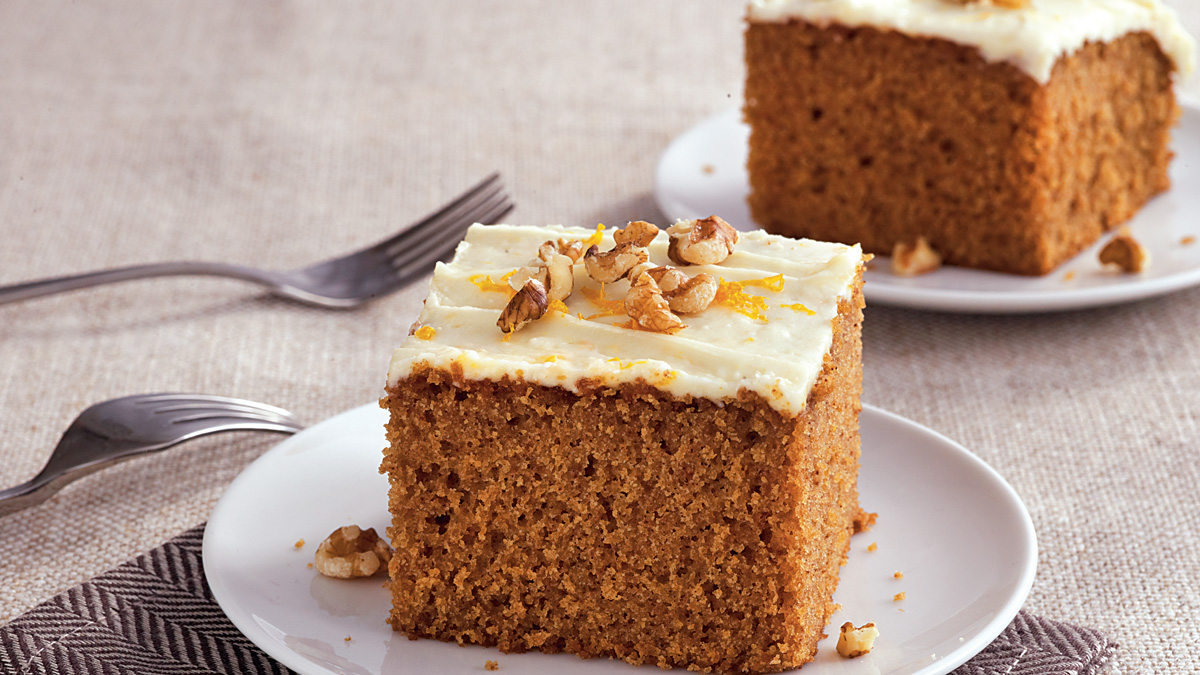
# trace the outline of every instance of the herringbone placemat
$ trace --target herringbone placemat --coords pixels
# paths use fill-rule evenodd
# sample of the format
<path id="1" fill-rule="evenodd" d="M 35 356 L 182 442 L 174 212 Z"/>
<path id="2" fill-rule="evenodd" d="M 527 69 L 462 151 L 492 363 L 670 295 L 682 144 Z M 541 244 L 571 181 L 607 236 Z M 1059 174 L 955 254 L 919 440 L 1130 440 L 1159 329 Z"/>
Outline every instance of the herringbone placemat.
<path id="1" fill-rule="evenodd" d="M 205 581 L 201 555 L 204 524 L 187 531 L 159 547 L 85 583 L 61 593 L 0 628 L 0 672 L 26 675 L 75 673 L 125 675 L 145 673 L 222 674 L 287 674 L 293 672 L 266 656 L 232 625 L 215 601 Z M 1099 632 L 1021 612 L 991 645 L 955 671 L 953 675 L 1095 675 L 1118 646 Z"/>

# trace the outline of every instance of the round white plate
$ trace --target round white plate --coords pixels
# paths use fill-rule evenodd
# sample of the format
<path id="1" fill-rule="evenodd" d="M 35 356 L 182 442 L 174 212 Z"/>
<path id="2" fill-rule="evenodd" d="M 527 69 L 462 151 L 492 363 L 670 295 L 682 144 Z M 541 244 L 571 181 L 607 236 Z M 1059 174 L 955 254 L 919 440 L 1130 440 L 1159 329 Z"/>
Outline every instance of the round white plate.
<path id="1" fill-rule="evenodd" d="M 1134 237 L 1151 253 L 1149 268 L 1141 274 L 1125 274 L 1102 267 L 1096 255 L 1108 236 L 1044 277 L 1027 277 L 948 266 L 926 275 L 908 279 L 890 274 L 890 259 L 878 256 L 866 274 L 864 292 L 869 302 L 941 311 L 988 313 L 1044 312 L 1086 308 L 1148 298 L 1200 284 L 1200 192 L 1194 188 L 1200 184 L 1200 107 L 1184 102 L 1182 119 L 1174 135 L 1175 160 L 1169 170 L 1174 188 L 1150 201 L 1127 225 Z M 675 139 L 660 158 L 656 173 L 655 195 L 659 207 L 669 219 L 704 217 L 717 214 L 739 229 L 757 229 L 745 200 L 749 192 L 746 162 L 749 129 L 741 120 L 739 110 L 730 110 L 703 121 Z"/>
<path id="2" fill-rule="evenodd" d="M 305 675 L 426 673 L 453 674 L 482 672 L 486 660 L 497 661 L 505 673 L 632 673 L 640 670 L 616 660 L 581 660 L 571 654 L 503 654 L 494 649 L 407 639 L 384 624 L 391 602 L 382 577 L 347 581 L 324 578 L 308 567 L 318 542 L 339 526 L 352 523 L 382 532 L 390 520 L 386 509 L 386 478 L 378 474 L 386 413 L 373 404 L 345 412 L 288 439 L 259 458 L 231 484 L 209 518 L 202 548 L 207 579 L 220 606 L 249 639 L 281 663 Z M 1031 587 L 1036 561 L 1036 542 L 1030 517 L 1017 495 L 1000 476 L 972 454 L 943 436 L 882 410 L 866 407 L 861 416 L 863 451 L 860 490 L 863 507 L 880 515 L 873 529 L 855 536 L 835 599 L 840 604 L 815 661 L 803 667 L 805 675 L 947 673 L 986 646 L 1014 617 Z M 852 660 L 841 659 L 834 650 L 838 625 L 874 621 L 881 633 L 871 654 Z M 639 672 L 662 672 L 649 665 Z M 892 600 L 901 591 L 907 599 Z"/>

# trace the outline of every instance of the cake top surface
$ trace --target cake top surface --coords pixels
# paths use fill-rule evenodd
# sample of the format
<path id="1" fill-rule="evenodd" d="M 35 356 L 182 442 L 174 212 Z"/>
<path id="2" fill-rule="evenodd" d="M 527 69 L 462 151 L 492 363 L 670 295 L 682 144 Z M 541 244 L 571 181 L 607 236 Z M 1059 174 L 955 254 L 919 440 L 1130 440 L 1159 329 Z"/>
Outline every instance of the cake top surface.
<path id="1" fill-rule="evenodd" d="M 574 288 L 563 304 L 506 336 L 496 322 L 514 292 L 504 282 L 514 270 L 529 264 L 545 240 L 586 240 L 585 249 L 599 239 L 599 250 L 615 247 L 609 232 L 559 226 L 473 225 L 450 263 L 437 265 L 417 328 L 394 352 L 387 380 L 391 386 L 422 364 L 460 374 L 466 380 L 501 380 L 506 377 L 577 392 L 596 386 L 615 386 L 640 380 L 671 394 L 721 400 L 735 398 L 742 389 L 759 394 L 776 409 L 792 415 L 803 409 L 833 341 L 833 324 L 840 300 L 850 298 L 863 258 L 860 247 L 780 237 L 759 231 L 741 233 L 735 251 L 720 264 L 680 267 L 688 275 L 706 273 L 722 281 L 715 301 L 700 313 L 680 315 L 687 327 L 670 334 L 637 328 L 625 313 L 622 300 L 631 283 L 625 279 L 603 285 L 591 279 L 582 260 L 573 268 Z M 649 263 L 668 267 L 668 236 L 660 231 L 648 247 Z"/>
<path id="2" fill-rule="evenodd" d="M 939 38 L 977 47 L 984 58 L 993 62 L 1009 62 L 1021 68 L 1041 84 L 1048 81 L 1055 63 L 1062 55 L 1072 53 L 1089 41 L 1108 42 L 1129 33 L 1145 31 L 1154 36 L 1164 53 L 1175 62 L 1176 71 L 1187 77 L 1195 69 L 1195 42 L 1185 31 L 1175 11 L 1158 0 L 1028 0 L 1024 2 L 984 1 L 963 3 L 955 0 L 751 0 L 746 14 L 751 22 L 778 22 L 795 18 L 818 24 L 836 23 L 852 27 L 866 25 L 895 30 L 911 35 Z"/>

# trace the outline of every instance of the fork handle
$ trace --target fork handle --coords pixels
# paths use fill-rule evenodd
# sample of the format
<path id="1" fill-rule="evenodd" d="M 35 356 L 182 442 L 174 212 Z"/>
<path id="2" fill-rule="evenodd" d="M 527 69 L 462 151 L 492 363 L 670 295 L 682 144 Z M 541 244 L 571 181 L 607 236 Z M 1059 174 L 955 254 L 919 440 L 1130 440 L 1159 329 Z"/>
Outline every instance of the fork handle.
<path id="1" fill-rule="evenodd" d="M 128 266 L 74 275 L 56 277 L 4 286 L 0 286 L 0 304 L 8 303 L 106 284 L 153 277 L 180 276 L 210 276 L 232 278 L 263 284 L 271 284 L 275 281 L 270 272 L 223 263 L 179 261 Z"/>

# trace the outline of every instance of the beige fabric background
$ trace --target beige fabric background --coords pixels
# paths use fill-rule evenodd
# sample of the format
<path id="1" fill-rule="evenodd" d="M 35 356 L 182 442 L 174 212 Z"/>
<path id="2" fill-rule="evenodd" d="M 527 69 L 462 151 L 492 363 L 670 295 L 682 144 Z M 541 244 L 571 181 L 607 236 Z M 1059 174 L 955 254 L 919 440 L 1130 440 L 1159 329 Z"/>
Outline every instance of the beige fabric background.
<path id="1" fill-rule="evenodd" d="M 735 105 L 741 93 L 739 0 L 538 2 L 170 3 L 89 1 L 76 3 L 0 2 L 0 283 L 125 264 L 191 257 L 290 268 L 372 242 L 425 213 L 492 170 L 501 170 L 519 203 L 513 222 L 620 223 L 635 218 L 661 220 L 651 197 L 654 163 L 671 139 L 694 123 Z M 974 450 L 1013 484 L 1031 510 L 1041 544 L 1038 575 L 1026 609 L 1105 630 L 1123 644 L 1111 673 L 1200 671 L 1194 628 L 1200 624 L 1200 447 L 1200 289 L 1130 305 L 1041 316 L 948 316 L 872 305 L 865 325 L 866 401 L 923 423 Z M 420 284 L 361 310 L 328 313 L 268 298 L 236 281 L 176 279 L 131 283 L 0 307 L 0 487 L 24 481 L 39 470 L 62 430 L 84 406 L 109 397 L 158 390 L 186 390 L 242 396 L 288 407 L 310 423 L 378 398 L 391 349 L 413 320 L 423 293 Z M 0 622 L 203 521 L 231 478 L 279 439 L 265 433 L 201 439 L 160 455 L 129 462 L 72 485 L 47 504 L 0 520 Z"/>

